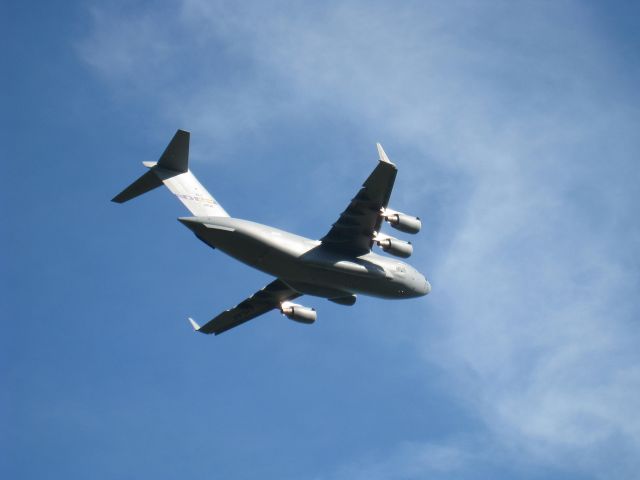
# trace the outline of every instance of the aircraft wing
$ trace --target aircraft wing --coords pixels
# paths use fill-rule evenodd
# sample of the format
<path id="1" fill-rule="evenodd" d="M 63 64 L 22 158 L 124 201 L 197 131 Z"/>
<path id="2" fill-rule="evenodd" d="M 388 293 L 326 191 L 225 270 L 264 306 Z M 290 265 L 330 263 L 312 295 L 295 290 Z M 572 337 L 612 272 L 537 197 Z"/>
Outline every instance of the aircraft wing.
<path id="1" fill-rule="evenodd" d="M 377 146 L 380 162 L 366 180 L 358 193 L 351 201 L 349 205 L 329 231 L 321 240 L 324 245 L 349 251 L 355 254 L 368 253 L 371 249 L 375 232 L 379 232 L 382 220 L 381 212 L 388 204 L 397 172 L 397 167 L 391 162 L 378 142 Z"/>
<path id="2" fill-rule="evenodd" d="M 200 327 L 191 319 L 189 319 L 196 331 L 208 334 L 213 333 L 217 335 L 248 321 L 253 319 L 271 310 L 279 307 L 281 303 L 299 297 L 301 294 L 292 289 L 279 279 L 277 279 L 247 299 L 243 301 L 236 306 L 223 312 L 204 325 Z"/>

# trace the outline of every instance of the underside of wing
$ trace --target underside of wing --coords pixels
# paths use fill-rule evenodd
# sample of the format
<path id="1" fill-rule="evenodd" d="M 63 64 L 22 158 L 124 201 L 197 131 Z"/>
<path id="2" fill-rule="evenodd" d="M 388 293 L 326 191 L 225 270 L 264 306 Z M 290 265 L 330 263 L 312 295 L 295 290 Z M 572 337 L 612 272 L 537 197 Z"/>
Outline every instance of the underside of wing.
<path id="1" fill-rule="evenodd" d="M 396 177 L 397 167 L 389 160 L 379 143 L 378 148 L 380 161 L 356 195 L 331 229 L 321 240 L 324 245 L 337 249 L 348 251 L 355 254 L 360 254 L 369 252 L 373 244 L 373 239 L 375 232 L 379 232 L 382 220 L 382 211 L 387 207 Z"/>
<path id="2" fill-rule="evenodd" d="M 217 335 L 248 321 L 253 319 L 271 310 L 279 307 L 284 302 L 299 297 L 299 293 L 292 289 L 279 279 L 277 279 L 247 299 L 243 301 L 236 306 L 223 312 L 204 325 L 200 327 L 192 321 L 197 331 L 208 334 L 212 333 Z"/>

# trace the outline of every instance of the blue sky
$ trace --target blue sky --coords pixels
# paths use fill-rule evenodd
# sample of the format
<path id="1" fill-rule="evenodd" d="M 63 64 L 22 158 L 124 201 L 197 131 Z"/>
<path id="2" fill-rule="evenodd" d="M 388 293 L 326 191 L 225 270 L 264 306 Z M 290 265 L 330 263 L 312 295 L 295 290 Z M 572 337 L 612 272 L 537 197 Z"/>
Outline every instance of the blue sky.
<path id="1" fill-rule="evenodd" d="M 374 2 L 184 2 L 3 2 L 1 13 L 5 71 L 3 75 L 4 216 L 0 408 L 0 477 L 5 478 L 100 478 L 447 479 L 634 479 L 640 459 L 639 268 L 640 137 L 638 8 L 623 2 Z M 375 141 L 381 141 L 400 170 L 391 206 L 422 217 L 426 228 L 414 241 L 413 263 L 430 278 L 434 291 L 424 299 L 393 303 L 361 297 L 352 309 L 309 297 L 304 302 L 319 309 L 319 320 L 310 328 L 271 314 L 217 338 L 195 335 L 186 321 L 188 314 L 203 322 L 270 282 L 268 277 L 207 248 L 174 219 L 186 212 L 166 191 L 157 190 L 123 206 L 108 201 L 143 171 L 140 161 L 156 160 L 177 128 L 192 131 L 191 166 L 197 176 L 232 215 L 269 224 L 317 239 L 324 234 L 376 163 Z"/>

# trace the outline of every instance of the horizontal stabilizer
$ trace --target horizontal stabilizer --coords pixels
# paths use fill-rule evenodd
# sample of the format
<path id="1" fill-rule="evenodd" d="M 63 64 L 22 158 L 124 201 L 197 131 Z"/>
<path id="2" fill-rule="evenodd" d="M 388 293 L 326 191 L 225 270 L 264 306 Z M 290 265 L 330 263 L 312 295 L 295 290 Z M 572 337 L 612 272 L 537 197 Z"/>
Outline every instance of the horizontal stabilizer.
<path id="1" fill-rule="evenodd" d="M 113 202 L 119 203 L 123 203 L 145 193 L 158 187 L 164 183 L 153 171 L 149 170 L 112 199 Z"/>

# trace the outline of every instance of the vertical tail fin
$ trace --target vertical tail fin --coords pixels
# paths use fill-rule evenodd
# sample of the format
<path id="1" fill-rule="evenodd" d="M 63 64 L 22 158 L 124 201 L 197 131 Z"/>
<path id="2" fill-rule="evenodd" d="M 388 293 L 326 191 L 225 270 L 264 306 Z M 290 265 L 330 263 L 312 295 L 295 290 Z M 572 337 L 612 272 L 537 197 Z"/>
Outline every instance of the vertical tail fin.
<path id="1" fill-rule="evenodd" d="M 189 144 L 190 140 L 190 133 L 182 130 L 178 130 L 171 141 L 168 145 L 157 163 L 158 166 L 171 171 L 182 173 L 186 173 L 188 169 Z"/>
<path id="2" fill-rule="evenodd" d="M 188 168 L 189 143 L 190 137 L 189 132 L 178 130 L 158 161 L 159 162 L 143 162 L 150 170 L 144 174 L 111 200 L 117 203 L 123 203 L 156 188 L 164 183 L 167 187 L 187 208 L 194 216 L 216 216 L 229 217 L 227 213 L 195 177 Z"/>

